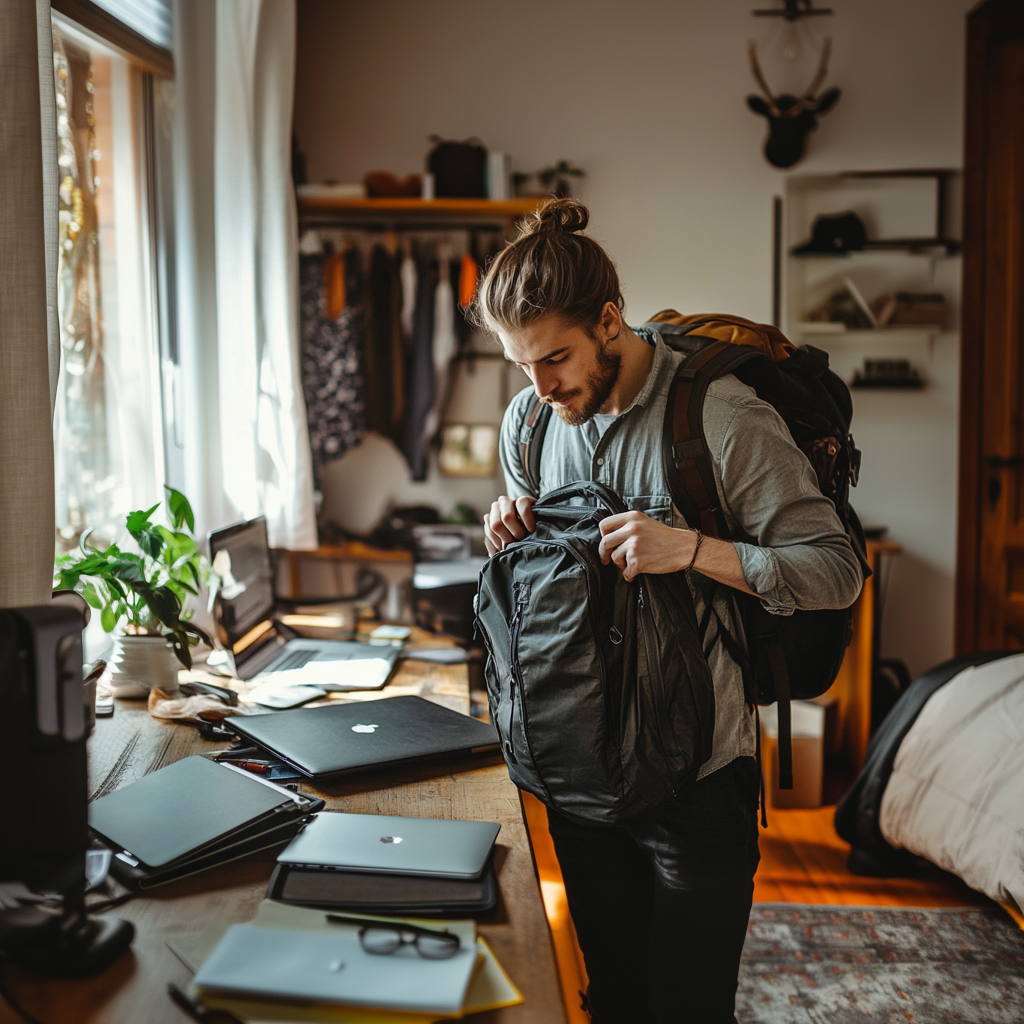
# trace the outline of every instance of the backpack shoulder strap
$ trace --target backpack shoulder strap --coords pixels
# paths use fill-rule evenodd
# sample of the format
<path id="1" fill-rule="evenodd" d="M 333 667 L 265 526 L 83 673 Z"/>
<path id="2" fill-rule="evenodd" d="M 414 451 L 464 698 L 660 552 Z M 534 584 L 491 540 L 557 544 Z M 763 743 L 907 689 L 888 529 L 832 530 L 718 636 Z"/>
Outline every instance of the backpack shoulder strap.
<path id="1" fill-rule="evenodd" d="M 537 397 L 523 422 L 519 435 L 518 444 L 522 471 L 530 488 L 539 496 L 540 470 L 540 463 L 543 441 L 552 412 L 550 405 Z"/>
<path id="2" fill-rule="evenodd" d="M 722 376 L 733 373 L 752 360 L 764 360 L 764 356 L 754 348 L 714 340 L 680 362 L 670 389 L 664 424 L 663 462 L 672 500 L 690 525 L 699 527 L 705 535 L 728 540 L 729 532 L 719 501 L 710 453 L 704 433 L 703 414 L 707 391 L 712 382 Z"/>

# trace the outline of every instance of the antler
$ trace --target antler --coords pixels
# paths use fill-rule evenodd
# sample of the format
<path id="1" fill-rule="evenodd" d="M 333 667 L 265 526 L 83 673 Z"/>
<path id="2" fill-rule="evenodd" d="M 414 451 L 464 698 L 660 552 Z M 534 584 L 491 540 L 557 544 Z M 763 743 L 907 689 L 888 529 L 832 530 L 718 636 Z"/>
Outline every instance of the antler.
<path id="1" fill-rule="evenodd" d="M 802 97 L 801 102 L 806 103 L 814 100 L 827 74 L 831 50 L 831 37 L 826 37 L 823 44 L 818 68 L 813 79 Z"/>
<path id="2" fill-rule="evenodd" d="M 777 118 L 782 116 L 774 97 L 765 79 L 758 62 L 755 42 L 749 41 L 748 48 L 752 73 L 759 86 L 768 105 L 771 116 Z"/>

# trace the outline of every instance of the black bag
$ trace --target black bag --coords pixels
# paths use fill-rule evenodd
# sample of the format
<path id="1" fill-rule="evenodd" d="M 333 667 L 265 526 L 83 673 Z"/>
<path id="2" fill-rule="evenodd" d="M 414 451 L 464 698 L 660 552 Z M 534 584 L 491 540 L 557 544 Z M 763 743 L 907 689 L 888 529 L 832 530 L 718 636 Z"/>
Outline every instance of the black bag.
<path id="1" fill-rule="evenodd" d="M 473 138 L 462 142 L 446 141 L 435 135 L 429 139 L 436 144 L 427 157 L 428 172 L 434 176 L 434 195 L 438 198 L 487 198 L 486 168 L 487 164 L 487 151 L 478 139 Z"/>
<path id="2" fill-rule="evenodd" d="M 485 671 L 491 714 L 512 781 L 564 815 L 588 824 L 615 824 L 660 803 L 691 780 L 711 755 L 714 726 L 714 689 L 708 665 L 702 653 L 691 594 L 682 574 L 642 576 L 627 584 L 615 564 L 603 565 L 598 554 L 601 519 L 627 510 L 620 497 L 603 485 L 586 481 L 552 491 L 533 506 L 537 530 L 491 557 L 481 571 L 477 601 L 477 625 L 487 648 Z"/>
<path id="3" fill-rule="evenodd" d="M 751 541 L 745 537 L 731 537 L 719 500 L 710 455 L 703 431 L 703 408 L 708 388 L 714 380 L 732 373 L 780 413 L 795 441 L 810 461 L 823 494 L 830 498 L 858 556 L 865 579 L 871 574 L 862 527 L 848 500 L 850 486 L 856 484 L 861 459 L 850 432 L 852 404 L 848 387 L 829 367 L 827 354 L 810 346 L 795 347 L 777 329 L 728 316 L 682 317 L 668 310 L 647 326 L 657 330 L 670 347 L 685 354 L 671 387 L 664 424 L 663 463 L 673 501 L 688 523 L 713 537 Z M 779 788 L 792 789 L 790 700 L 815 698 L 826 691 L 836 679 L 852 634 L 852 609 L 796 611 L 790 616 L 769 615 L 758 598 L 736 591 L 735 596 L 746 635 L 746 649 L 719 623 L 718 636 L 743 672 L 750 704 L 778 703 L 779 719 Z M 538 482 L 542 440 L 551 414 L 551 407 L 539 401 L 528 412 L 519 445 L 524 472 L 532 486 Z M 706 616 L 715 614 L 709 600 Z M 702 637 L 708 621 L 699 624 Z"/>

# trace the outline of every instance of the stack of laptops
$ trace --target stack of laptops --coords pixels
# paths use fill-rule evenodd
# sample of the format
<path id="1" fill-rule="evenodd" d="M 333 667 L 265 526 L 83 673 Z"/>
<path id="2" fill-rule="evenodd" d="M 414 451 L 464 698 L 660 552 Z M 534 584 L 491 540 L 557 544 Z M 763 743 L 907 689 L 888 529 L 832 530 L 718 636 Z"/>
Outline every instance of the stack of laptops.
<path id="1" fill-rule="evenodd" d="M 494 823 L 323 812 L 314 817 L 280 855 L 267 894 L 270 899 L 311 907 L 340 909 L 368 913 L 444 916 L 472 915 L 492 909 L 496 902 L 497 888 L 491 854 L 500 826 Z"/>

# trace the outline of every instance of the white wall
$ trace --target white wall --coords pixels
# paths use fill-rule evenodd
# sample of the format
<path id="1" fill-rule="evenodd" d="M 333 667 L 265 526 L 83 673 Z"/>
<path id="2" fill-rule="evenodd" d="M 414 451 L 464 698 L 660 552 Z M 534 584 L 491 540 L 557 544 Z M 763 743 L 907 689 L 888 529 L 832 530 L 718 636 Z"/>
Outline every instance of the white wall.
<path id="1" fill-rule="evenodd" d="M 512 152 L 515 168 L 530 171 L 564 156 L 588 170 L 579 192 L 593 210 L 592 232 L 614 254 L 623 275 L 629 316 L 635 324 L 666 305 L 690 312 L 721 310 L 763 320 L 770 318 L 771 198 L 783 192 L 784 176 L 760 156 L 765 124 L 747 109 L 743 98 L 754 90 L 746 58 L 747 39 L 760 40 L 765 71 L 776 90 L 799 88 L 814 72 L 813 46 L 790 64 L 782 59 L 782 19 L 753 19 L 750 0 L 525 0 L 512 4 L 490 0 L 300 0 L 295 127 L 312 179 L 360 180 L 366 170 L 421 171 L 429 133 L 455 139 L 478 135 L 490 148 Z M 830 0 L 835 17 L 808 19 L 815 37 L 831 33 L 835 46 L 828 82 L 843 87 L 843 96 L 810 139 L 810 154 L 794 171 L 812 173 L 858 168 L 960 166 L 961 156 L 963 22 L 972 0 Z M 936 386 L 918 396 L 869 395 L 858 398 L 854 432 L 864 452 L 864 474 L 855 501 L 865 520 L 887 524 L 907 551 L 893 567 L 883 635 L 884 652 L 907 658 L 915 673 L 952 652 L 957 344 L 949 335 L 936 345 L 928 371 Z M 331 468 L 326 487 L 327 512 L 349 526 L 364 528 L 387 500 L 427 500 L 450 506 L 458 495 L 485 505 L 489 484 L 454 487 L 444 479 L 413 486 L 384 442 L 372 441 Z"/>

